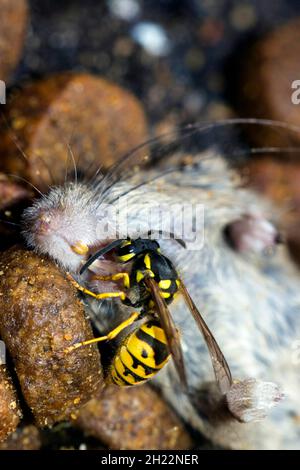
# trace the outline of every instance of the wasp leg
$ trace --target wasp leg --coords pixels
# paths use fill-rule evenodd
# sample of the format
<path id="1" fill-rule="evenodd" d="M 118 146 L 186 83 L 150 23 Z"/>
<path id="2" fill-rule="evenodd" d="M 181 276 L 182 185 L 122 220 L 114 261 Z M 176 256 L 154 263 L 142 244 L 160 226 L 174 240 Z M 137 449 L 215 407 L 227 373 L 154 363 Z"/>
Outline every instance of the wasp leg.
<path id="1" fill-rule="evenodd" d="M 89 290 L 82 286 L 69 274 L 67 274 L 68 279 L 69 279 L 74 286 L 80 291 L 97 299 L 98 300 L 110 298 L 121 298 L 119 299 L 124 300 L 126 299 L 126 295 L 124 291 L 113 292 L 99 293 L 97 294 Z"/>
<path id="2" fill-rule="evenodd" d="M 113 339 L 122 331 L 133 323 L 139 318 L 140 314 L 140 312 L 133 312 L 129 317 L 129 318 L 124 321 L 106 335 L 81 342 L 79 342 L 67 348 L 66 348 L 65 352 L 70 352 L 77 348 L 95 343 L 104 341 L 108 341 Z"/>
<path id="3" fill-rule="evenodd" d="M 130 278 L 128 273 L 126 272 L 121 272 L 111 275 L 104 276 L 94 275 L 92 276 L 92 280 L 111 281 L 117 281 L 121 279 L 123 280 L 123 284 L 125 288 L 129 288 L 130 286 Z"/>

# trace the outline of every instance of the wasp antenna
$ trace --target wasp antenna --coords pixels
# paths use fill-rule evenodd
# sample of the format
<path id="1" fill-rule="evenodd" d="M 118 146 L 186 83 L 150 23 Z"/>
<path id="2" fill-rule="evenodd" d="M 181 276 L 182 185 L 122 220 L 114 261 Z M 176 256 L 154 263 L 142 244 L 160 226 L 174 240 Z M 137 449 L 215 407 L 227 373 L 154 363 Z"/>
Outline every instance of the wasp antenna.
<path id="1" fill-rule="evenodd" d="M 184 248 L 186 249 L 186 244 L 184 240 L 176 237 L 174 233 L 172 232 L 168 232 L 161 230 L 150 230 L 147 232 L 147 236 L 150 237 L 154 234 L 157 233 L 160 235 L 167 235 L 173 240 L 174 240 L 180 245 Z"/>

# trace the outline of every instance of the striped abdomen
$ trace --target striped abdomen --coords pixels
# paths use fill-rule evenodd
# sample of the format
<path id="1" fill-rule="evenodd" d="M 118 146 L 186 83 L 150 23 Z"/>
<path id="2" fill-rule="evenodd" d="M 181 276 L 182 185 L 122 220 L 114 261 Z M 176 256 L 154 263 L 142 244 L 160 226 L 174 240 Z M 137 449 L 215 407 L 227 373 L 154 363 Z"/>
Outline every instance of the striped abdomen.
<path id="1" fill-rule="evenodd" d="M 170 357 L 167 346 L 165 334 L 158 321 L 152 320 L 146 322 L 133 331 L 123 340 L 114 357 L 110 369 L 110 378 L 113 383 L 120 386 L 130 386 L 142 383 L 154 376 L 166 363 Z"/>

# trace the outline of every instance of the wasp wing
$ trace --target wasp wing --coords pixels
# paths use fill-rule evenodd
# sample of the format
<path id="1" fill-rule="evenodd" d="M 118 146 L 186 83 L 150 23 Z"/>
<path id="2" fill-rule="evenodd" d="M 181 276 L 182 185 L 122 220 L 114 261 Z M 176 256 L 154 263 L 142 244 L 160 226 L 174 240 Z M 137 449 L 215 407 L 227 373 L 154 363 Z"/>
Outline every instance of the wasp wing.
<path id="1" fill-rule="evenodd" d="M 152 298 L 155 304 L 157 312 L 166 336 L 168 347 L 174 361 L 175 366 L 182 384 L 187 389 L 187 382 L 185 370 L 183 357 L 183 353 L 181 347 L 179 335 L 175 325 L 173 321 L 165 301 L 161 296 L 159 288 L 157 284 L 153 279 L 149 277 L 145 277 L 145 283 L 150 290 L 152 295 Z"/>
<path id="2" fill-rule="evenodd" d="M 210 330 L 196 306 L 189 294 L 184 284 L 180 281 L 180 290 L 199 328 L 203 335 L 209 351 L 211 358 L 217 382 L 222 393 L 226 394 L 230 388 L 233 382 L 231 372 L 227 362 L 218 344 Z"/>

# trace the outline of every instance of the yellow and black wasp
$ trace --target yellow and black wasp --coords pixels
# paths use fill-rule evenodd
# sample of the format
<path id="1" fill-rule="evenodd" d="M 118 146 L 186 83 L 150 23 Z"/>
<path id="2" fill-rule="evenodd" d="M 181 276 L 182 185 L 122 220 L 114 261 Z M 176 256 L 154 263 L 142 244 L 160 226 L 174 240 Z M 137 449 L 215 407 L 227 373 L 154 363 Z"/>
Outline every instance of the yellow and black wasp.
<path id="1" fill-rule="evenodd" d="M 128 386 L 142 383 L 154 376 L 168 361 L 172 357 L 183 386 L 187 385 L 184 363 L 179 334 L 168 310 L 168 305 L 173 301 L 177 294 L 181 292 L 206 342 L 211 357 L 216 378 L 222 393 L 226 393 L 232 384 L 231 373 L 227 362 L 216 341 L 190 296 L 171 261 L 161 252 L 159 243 L 155 240 L 139 238 L 134 240 L 130 239 L 122 239 L 114 241 L 98 251 L 88 260 L 80 270 L 80 274 L 84 273 L 94 261 L 108 253 L 113 252 L 117 262 L 123 264 L 132 263 L 129 272 L 120 272 L 110 276 L 93 276 L 102 281 L 122 281 L 126 292 L 97 294 L 83 287 L 73 280 L 77 288 L 87 294 L 99 299 L 114 297 L 120 297 L 123 302 L 134 307 L 141 307 L 140 311 L 131 313 L 130 317 L 105 336 L 75 344 L 71 349 L 102 341 L 108 341 L 114 339 L 130 325 L 137 325 L 121 338 L 108 368 L 109 379 L 117 385 Z M 131 296 L 133 290 L 135 295 Z"/>

